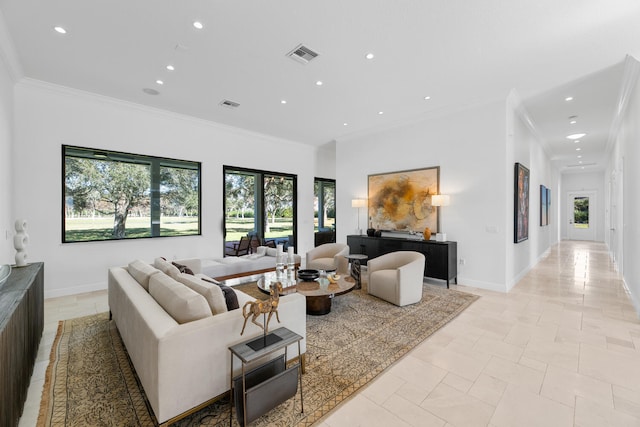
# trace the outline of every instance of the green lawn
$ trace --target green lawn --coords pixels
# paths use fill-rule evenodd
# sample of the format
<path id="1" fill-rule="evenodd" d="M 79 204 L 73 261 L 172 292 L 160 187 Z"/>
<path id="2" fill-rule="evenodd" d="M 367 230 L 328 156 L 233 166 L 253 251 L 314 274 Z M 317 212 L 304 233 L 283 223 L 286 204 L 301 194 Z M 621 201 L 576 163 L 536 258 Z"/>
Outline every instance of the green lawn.
<path id="1" fill-rule="evenodd" d="M 227 232 L 226 237 L 226 241 L 238 241 L 242 236 L 246 236 L 248 232 L 254 230 L 254 218 L 226 218 L 226 228 Z M 293 233 L 293 220 L 290 218 L 276 218 L 275 224 L 269 224 L 270 231 L 264 236 L 267 239 L 287 237 Z"/>
<path id="2" fill-rule="evenodd" d="M 66 241 L 79 241 L 108 240 L 112 238 L 113 226 L 113 217 L 101 217 L 99 218 L 67 218 L 65 237 Z M 192 235 L 197 234 L 198 230 L 198 217 L 161 217 L 160 232 L 161 236 L 169 236 Z M 150 217 L 128 217 L 126 225 L 126 238 L 151 237 L 150 222 Z"/>

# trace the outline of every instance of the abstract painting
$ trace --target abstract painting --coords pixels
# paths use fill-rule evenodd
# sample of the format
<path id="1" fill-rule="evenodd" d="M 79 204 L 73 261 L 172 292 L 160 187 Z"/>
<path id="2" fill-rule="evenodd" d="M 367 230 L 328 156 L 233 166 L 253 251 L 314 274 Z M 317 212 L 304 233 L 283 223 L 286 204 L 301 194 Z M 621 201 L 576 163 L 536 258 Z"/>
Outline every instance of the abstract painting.
<path id="1" fill-rule="evenodd" d="M 439 167 L 427 168 L 372 175 L 368 176 L 368 211 L 369 217 L 368 227 L 378 230 L 408 230 L 421 232 L 428 226 L 433 234 L 439 231 L 438 208 L 431 205 L 431 196 L 439 193 Z"/>
<path id="2" fill-rule="evenodd" d="M 519 243 L 528 239 L 529 200 L 529 169 L 519 163 L 515 163 L 515 167 L 514 210 L 514 243 Z"/>

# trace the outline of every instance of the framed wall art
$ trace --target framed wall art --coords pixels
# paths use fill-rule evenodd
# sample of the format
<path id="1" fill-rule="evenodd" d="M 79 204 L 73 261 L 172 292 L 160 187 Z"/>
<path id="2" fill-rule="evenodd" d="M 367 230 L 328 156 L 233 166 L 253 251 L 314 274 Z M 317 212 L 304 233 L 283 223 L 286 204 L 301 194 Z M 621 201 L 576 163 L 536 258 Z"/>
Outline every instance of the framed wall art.
<path id="1" fill-rule="evenodd" d="M 548 214 L 549 216 L 548 194 L 548 190 L 545 185 L 540 185 L 540 226 L 547 226 L 549 223 L 549 219 Z"/>
<path id="2" fill-rule="evenodd" d="M 438 211 L 437 207 L 431 205 L 431 196 L 439 194 L 439 177 L 440 167 L 435 167 L 370 175 L 368 177 L 368 227 L 378 230 L 409 230 L 422 232 L 427 226 L 433 233 L 440 232 Z"/>
<path id="3" fill-rule="evenodd" d="M 519 163 L 515 163 L 514 196 L 514 243 L 519 243 L 528 239 L 529 200 L 529 169 Z"/>

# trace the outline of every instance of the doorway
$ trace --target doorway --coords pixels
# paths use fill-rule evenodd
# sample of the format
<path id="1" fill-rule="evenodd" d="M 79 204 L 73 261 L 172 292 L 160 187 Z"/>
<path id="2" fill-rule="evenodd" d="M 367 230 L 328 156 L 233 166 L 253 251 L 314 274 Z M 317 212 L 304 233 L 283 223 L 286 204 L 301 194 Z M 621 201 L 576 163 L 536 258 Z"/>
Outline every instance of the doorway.
<path id="1" fill-rule="evenodd" d="M 596 236 L 596 192 L 569 192 L 567 200 L 568 228 L 567 237 L 571 240 L 585 240 L 594 241 Z"/>

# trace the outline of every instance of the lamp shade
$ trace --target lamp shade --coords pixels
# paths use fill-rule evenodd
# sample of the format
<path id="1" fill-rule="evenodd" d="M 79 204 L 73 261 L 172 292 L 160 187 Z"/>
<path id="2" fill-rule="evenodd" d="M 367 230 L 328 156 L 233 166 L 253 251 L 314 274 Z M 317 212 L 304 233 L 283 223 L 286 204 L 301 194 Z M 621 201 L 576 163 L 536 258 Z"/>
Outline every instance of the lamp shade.
<path id="1" fill-rule="evenodd" d="M 448 206 L 450 203 L 450 199 L 449 195 L 433 195 L 431 201 L 432 206 Z"/>
<path id="2" fill-rule="evenodd" d="M 351 203 L 353 208 L 361 208 L 366 207 L 366 200 L 364 199 L 352 199 L 352 201 Z"/>

